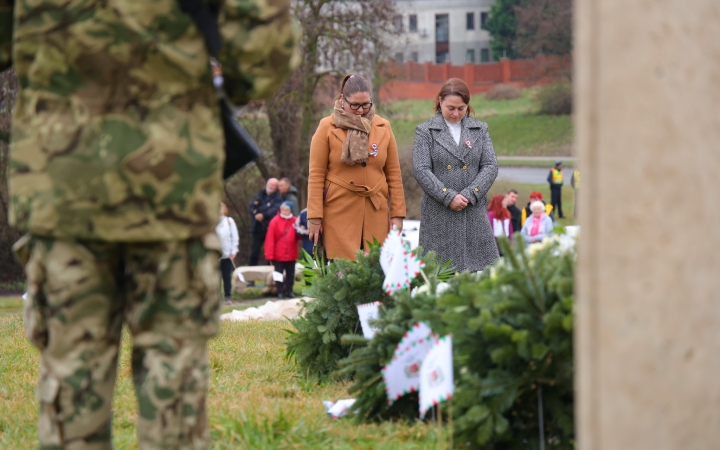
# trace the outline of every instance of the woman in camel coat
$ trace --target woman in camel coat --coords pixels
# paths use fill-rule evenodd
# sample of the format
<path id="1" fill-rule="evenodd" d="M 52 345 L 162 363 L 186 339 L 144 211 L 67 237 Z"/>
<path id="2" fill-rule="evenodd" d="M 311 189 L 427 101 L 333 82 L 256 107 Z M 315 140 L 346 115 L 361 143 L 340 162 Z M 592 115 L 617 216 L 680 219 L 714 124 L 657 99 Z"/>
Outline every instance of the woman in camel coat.
<path id="1" fill-rule="evenodd" d="M 322 119 L 311 143 L 309 169 L 308 194 L 308 222 L 309 238 L 317 244 L 320 234 L 328 259 L 341 258 L 355 260 L 355 253 L 375 238 L 382 243 L 392 225 L 402 230 L 402 220 L 405 216 L 405 205 L 401 174 L 396 142 L 388 121 L 375 115 L 370 95 L 370 85 L 363 77 L 348 74 L 343 81 L 340 94 L 336 100 L 333 114 Z"/>

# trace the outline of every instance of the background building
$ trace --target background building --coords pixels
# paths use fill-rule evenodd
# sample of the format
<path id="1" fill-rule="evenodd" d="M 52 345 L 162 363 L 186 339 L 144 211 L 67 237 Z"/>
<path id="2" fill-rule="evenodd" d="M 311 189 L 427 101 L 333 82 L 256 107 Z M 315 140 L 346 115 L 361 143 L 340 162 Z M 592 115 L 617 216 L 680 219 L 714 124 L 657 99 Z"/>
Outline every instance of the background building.
<path id="1" fill-rule="evenodd" d="M 448 62 L 454 65 L 461 65 L 468 63 L 493 62 L 489 43 L 492 36 L 480 27 L 487 20 L 493 0 L 401 0 L 396 2 L 398 9 L 401 13 L 395 20 L 395 27 L 402 31 L 403 35 L 394 51 L 394 59 L 399 62 L 411 61 L 421 63 L 427 62 L 439 64 Z"/>

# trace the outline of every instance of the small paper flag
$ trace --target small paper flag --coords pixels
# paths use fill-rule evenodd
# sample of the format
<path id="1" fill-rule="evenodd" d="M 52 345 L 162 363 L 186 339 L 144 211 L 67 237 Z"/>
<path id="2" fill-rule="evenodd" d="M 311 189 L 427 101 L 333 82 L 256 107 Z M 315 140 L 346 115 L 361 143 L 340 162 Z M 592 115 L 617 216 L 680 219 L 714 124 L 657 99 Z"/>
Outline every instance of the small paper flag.
<path id="1" fill-rule="evenodd" d="M 388 405 L 392 403 L 402 396 L 412 392 L 416 392 L 419 388 L 419 381 L 420 369 L 428 350 L 432 344 L 431 335 L 432 331 L 426 323 L 420 322 L 414 325 L 403 337 L 395 350 L 392 360 L 382 370 L 383 379 L 385 383 Z"/>
<path id="2" fill-rule="evenodd" d="M 379 307 L 381 302 L 377 301 L 370 303 L 358 305 L 357 306 L 359 318 L 361 324 L 364 337 L 371 340 L 377 332 L 377 328 L 371 325 L 370 324 L 370 320 L 374 320 L 378 318 L 379 314 Z"/>
<path id="3" fill-rule="evenodd" d="M 452 348 L 452 335 L 447 335 L 441 338 L 435 336 L 432 345 L 428 351 L 420 370 L 419 405 L 420 418 L 423 418 L 429 409 L 437 404 L 450 398 L 454 392 L 454 382 Z"/>

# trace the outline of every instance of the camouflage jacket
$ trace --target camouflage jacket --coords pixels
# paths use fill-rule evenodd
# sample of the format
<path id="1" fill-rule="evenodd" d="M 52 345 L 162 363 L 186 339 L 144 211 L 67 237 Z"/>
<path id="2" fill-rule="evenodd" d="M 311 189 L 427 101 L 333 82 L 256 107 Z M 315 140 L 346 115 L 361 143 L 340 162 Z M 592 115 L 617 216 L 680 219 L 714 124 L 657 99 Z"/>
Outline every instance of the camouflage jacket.
<path id="1" fill-rule="evenodd" d="M 184 14 L 176 0 L 109 0 L 102 2 L 87 0 L 45 0 L 38 2 L 0 0 L 0 71 L 14 63 L 21 88 L 14 111 L 10 161 L 11 223 L 20 229 L 46 236 L 114 241 L 180 240 L 202 235 L 216 228 L 222 190 L 223 134 L 203 38 L 190 16 Z M 224 44 L 218 59 L 222 63 L 226 89 L 232 101 L 242 103 L 272 95 L 300 59 L 296 49 L 299 27 L 289 14 L 290 0 L 211 0 L 219 10 L 219 24 Z"/>

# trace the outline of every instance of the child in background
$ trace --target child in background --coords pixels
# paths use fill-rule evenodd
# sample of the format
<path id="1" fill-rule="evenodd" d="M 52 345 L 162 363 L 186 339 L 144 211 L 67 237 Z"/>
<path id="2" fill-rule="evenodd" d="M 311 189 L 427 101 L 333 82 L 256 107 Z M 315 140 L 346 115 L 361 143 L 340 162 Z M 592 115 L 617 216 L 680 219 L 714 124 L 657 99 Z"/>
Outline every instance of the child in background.
<path id="1" fill-rule="evenodd" d="M 270 221 L 264 245 L 266 259 L 273 264 L 275 271 L 283 275 L 283 281 L 276 281 L 275 283 L 277 290 L 278 298 L 293 298 L 293 287 L 295 275 L 295 265 L 298 257 L 299 247 L 298 241 L 301 237 L 296 233 L 295 226 L 295 216 L 292 215 L 293 202 L 289 201 L 285 201 L 281 205 L 277 215 Z"/>

